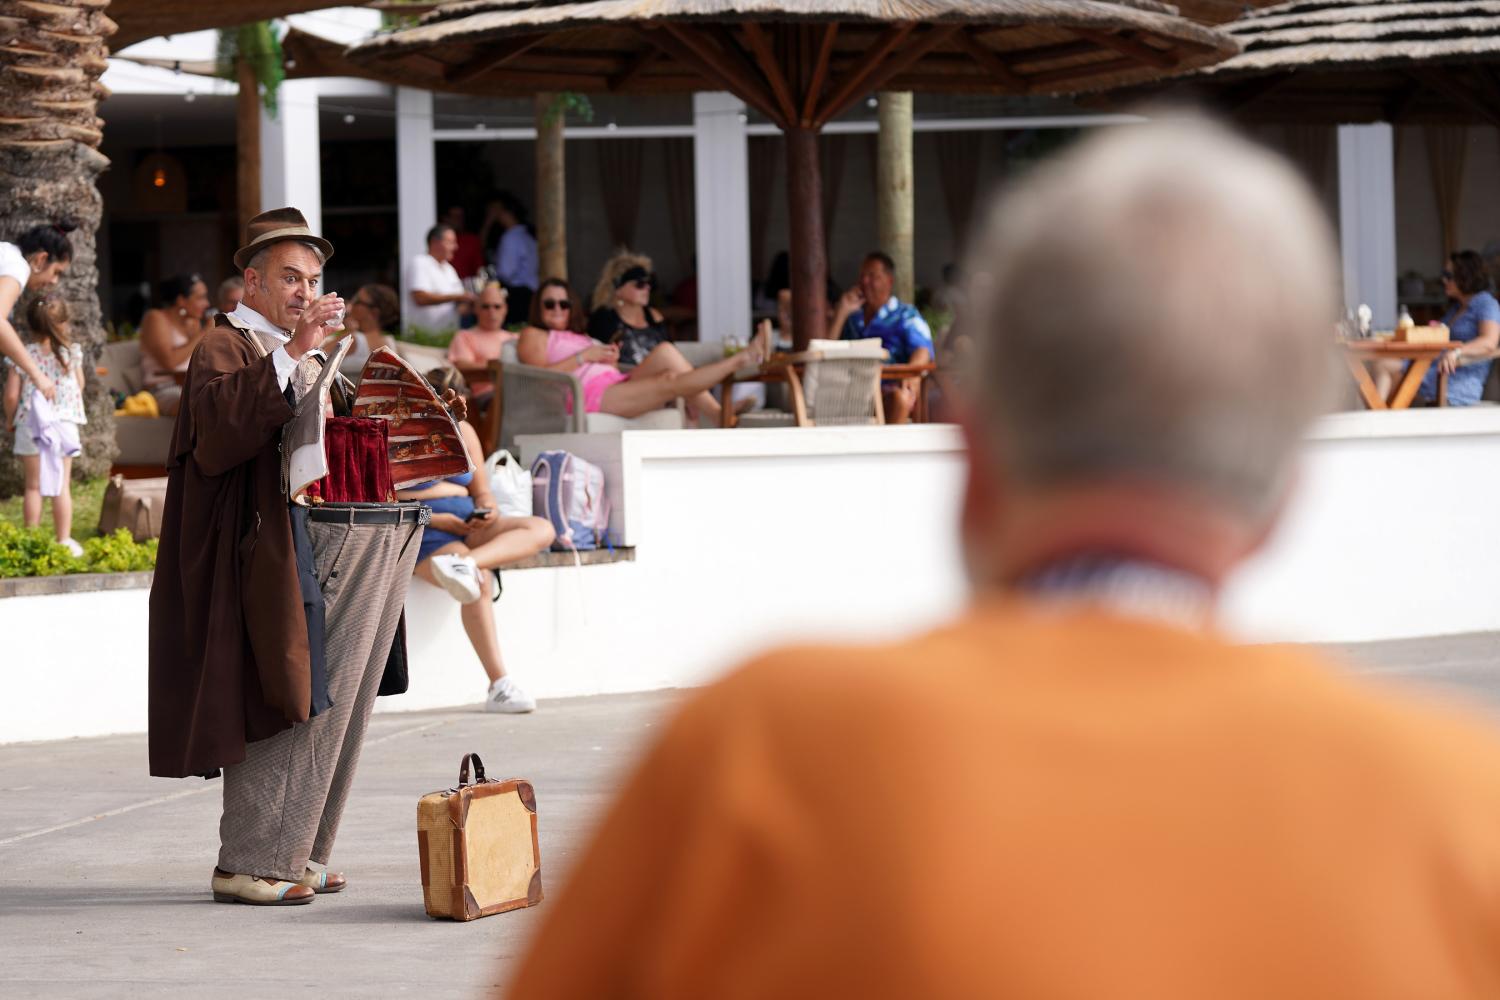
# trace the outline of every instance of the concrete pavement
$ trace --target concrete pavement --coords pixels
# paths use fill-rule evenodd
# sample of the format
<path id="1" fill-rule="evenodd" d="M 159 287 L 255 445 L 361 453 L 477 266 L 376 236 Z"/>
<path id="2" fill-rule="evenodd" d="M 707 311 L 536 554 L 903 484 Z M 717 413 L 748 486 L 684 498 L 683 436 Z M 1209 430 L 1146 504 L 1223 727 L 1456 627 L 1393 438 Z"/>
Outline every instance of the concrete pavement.
<path id="1" fill-rule="evenodd" d="M 350 878 L 350 889 L 302 908 L 268 909 L 214 904 L 207 889 L 218 841 L 219 783 L 147 778 L 143 735 L 0 746 L 0 996 L 7 998 L 211 998 L 362 997 L 476 998 L 503 980 L 548 905 L 463 924 L 431 921 L 423 913 L 415 837 L 415 803 L 420 794 L 452 785 L 463 752 L 479 751 L 492 776 L 528 776 L 537 787 L 545 889 L 554 893 L 620 775 L 682 694 L 657 693 L 550 701 L 533 717 L 489 716 L 474 708 L 375 716 L 333 863 Z M 1500 708 L 1500 633 L 1338 647 L 1363 672 L 1448 686 L 1464 697 Z"/>
<path id="2" fill-rule="evenodd" d="M 314 994 L 320 998 L 475 998 L 502 979 L 547 905 L 462 924 L 432 921 L 423 912 L 415 831 L 416 802 L 421 794 L 453 785 L 463 753 L 479 751 L 491 777 L 524 776 L 537 788 L 545 892 L 553 892 L 619 774 L 679 694 L 657 693 L 550 701 L 532 716 L 488 716 L 477 708 L 374 716 L 332 865 L 350 878 L 349 889 L 297 908 L 260 908 L 212 903 L 207 887 L 218 844 L 219 782 L 148 778 L 143 735 L 0 746 L 0 998 L 27 998 L 279 998 Z"/>

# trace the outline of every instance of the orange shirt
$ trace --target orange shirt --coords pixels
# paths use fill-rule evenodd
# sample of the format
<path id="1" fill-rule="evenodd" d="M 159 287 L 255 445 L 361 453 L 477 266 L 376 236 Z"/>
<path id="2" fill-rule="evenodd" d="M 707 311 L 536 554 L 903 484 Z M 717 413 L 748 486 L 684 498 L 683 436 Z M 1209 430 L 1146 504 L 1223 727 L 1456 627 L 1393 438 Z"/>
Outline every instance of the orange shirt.
<path id="1" fill-rule="evenodd" d="M 695 695 L 629 783 L 547 917 L 509 995 L 522 1000 L 557 998 L 1153 998 L 1500 998 L 1500 743 L 1484 724 L 1341 675 L 1305 651 L 1234 646 L 1215 638 L 1086 610 L 1065 611 L 1006 601 L 982 607 L 954 626 L 901 645 L 876 648 L 801 648 L 772 655 Z"/>
<path id="2" fill-rule="evenodd" d="M 456 330 L 446 356 L 450 364 L 457 366 L 483 366 L 501 357 L 504 345 L 519 338 L 519 334 L 507 331 L 487 332 L 474 328 Z M 469 384 L 470 390 L 476 394 L 492 390 L 493 384 L 490 380 L 475 378 Z"/>

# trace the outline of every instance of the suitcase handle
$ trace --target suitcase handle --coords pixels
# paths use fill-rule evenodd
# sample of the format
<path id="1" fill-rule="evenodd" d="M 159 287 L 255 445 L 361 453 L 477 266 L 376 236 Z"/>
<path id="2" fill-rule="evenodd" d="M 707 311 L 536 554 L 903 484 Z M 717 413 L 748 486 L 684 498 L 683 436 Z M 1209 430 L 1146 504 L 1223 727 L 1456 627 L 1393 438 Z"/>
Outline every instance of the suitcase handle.
<path id="1" fill-rule="evenodd" d="M 459 781 L 459 787 L 469 784 L 470 762 L 472 758 L 474 766 L 475 783 L 484 783 L 487 779 L 482 761 L 478 753 L 467 753 L 462 760 Z"/>

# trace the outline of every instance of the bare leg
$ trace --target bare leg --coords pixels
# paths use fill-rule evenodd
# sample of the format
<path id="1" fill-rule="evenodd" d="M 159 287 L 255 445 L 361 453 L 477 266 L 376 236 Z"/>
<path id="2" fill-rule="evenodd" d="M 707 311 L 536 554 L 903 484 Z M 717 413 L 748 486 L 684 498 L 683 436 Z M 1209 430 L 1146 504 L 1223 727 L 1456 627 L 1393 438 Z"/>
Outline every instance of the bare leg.
<path id="1" fill-rule="evenodd" d="M 601 409 L 605 412 L 626 417 L 634 417 L 660 407 L 675 398 L 685 398 L 708 414 L 719 414 L 719 405 L 707 391 L 741 368 L 761 363 L 765 356 L 764 336 L 759 336 L 750 348 L 734 356 L 693 369 L 672 371 L 642 378 L 639 369 L 631 379 L 608 388 L 601 399 Z M 682 355 L 673 348 L 673 352 L 680 360 Z"/>
<path id="2" fill-rule="evenodd" d="M 550 521 L 537 517 L 497 517 L 471 532 L 467 541 L 469 546 L 467 553 L 481 569 L 494 569 L 529 557 L 549 547 L 556 537 Z"/>
<path id="3" fill-rule="evenodd" d="M 35 527 L 40 525 L 42 506 L 42 499 L 40 491 L 40 456 L 20 456 L 23 469 L 23 519 L 25 527 Z"/>
<path id="4" fill-rule="evenodd" d="M 663 342 L 653 349 L 632 372 L 632 377 L 649 376 L 671 371 L 683 372 L 692 370 L 692 366 L 673 343 Z"/>
<path id="5" fill-rule="evenodd" d="M 62 482 L 59 494 L 54 498 L 52 503 L 54 524 L 57 539 L 61 541 L 71 537 L 73 506 L 71 494 L 71 475 L 72 457 L 64 457 L 62 468 Z"/>
<path id="6" fill-rule="evenodd" d="M 1404 373 L 1407 363 L 1403 361 L 1392 359 L 1376 359 L 1370 367 L 1372 377 L 1378 393 L 1382 399 L 1388 400 L 1396 380 Z"/>
<path id="7" fill-rule="evenodd" d="M 631 381 L 672 374 L 683 374 L 693 371 L 692 366 L 673 343 L 662 343 L 655 348 L 631 374 Z M 690 414 L 695 420 L 701 415 L 705 415 L 717 422 L 720 412 L 720 405 L 707 390 L 685 398 Z M 647 409 L 657 409 L 676 396 L 668 396 L 666 400 Z"/>
<path id="8" fill-rule="evenodd" d="M 464 629 L 491 683 L 505 675 L 491 601 L 493 584 L 488 573 L 483 576 L 480 599 L 460 607 L 460 614 Z M 416 566 L 415 575 L 430 584 L 440 586 L 433 575 L 430 558 Z M 435 554 L 466 554 L 467 550 L 460 542 L 439 549 Z"/>
<path id="9" fill-rule="evenodd" d="M 883 389 L 886 424 L 904 424 L 909 422 L 911 413 L 915 404 L 915 394 L 903 384 Z"/>

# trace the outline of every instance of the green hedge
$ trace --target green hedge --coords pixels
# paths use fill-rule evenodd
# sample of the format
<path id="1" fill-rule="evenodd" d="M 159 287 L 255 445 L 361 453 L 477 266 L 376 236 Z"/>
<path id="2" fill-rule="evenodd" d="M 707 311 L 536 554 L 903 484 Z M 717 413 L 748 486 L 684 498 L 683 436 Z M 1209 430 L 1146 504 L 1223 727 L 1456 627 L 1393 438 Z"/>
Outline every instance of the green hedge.
<path id="1" fill-rule="evenodd" d="M 22 528 L 7 522 L 0 522 L 0 578 L 51 576 L 84 573 L 107 573 L 154 570 L 157 551 L 157 540 L 136 543 L 126 529 L 120 529 L 108 536 L 89 538 L 83 542 L 84 555 L 76 558 L 56 540 L 50 528 Z"/>

